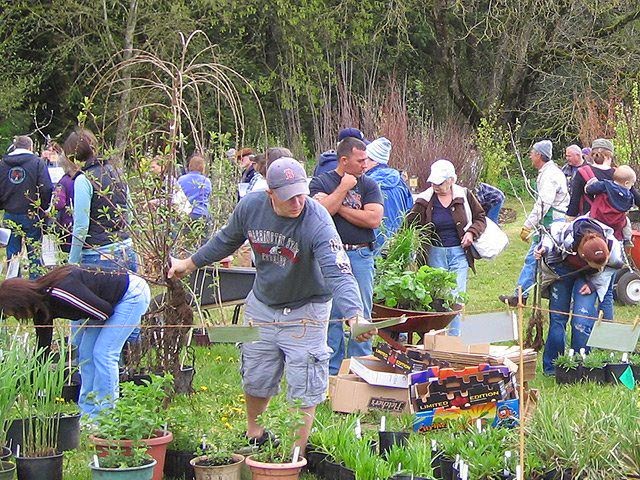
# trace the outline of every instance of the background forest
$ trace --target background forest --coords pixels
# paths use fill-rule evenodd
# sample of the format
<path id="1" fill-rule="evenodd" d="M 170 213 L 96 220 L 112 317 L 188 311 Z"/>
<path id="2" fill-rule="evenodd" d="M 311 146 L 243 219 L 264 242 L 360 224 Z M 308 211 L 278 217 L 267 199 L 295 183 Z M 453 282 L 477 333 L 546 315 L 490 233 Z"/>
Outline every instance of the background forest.
<path id="1" fill-rule="evenodd" d="M 236 79 L 196 93 L 200 125 L 205 132 L 229 133 L 229 146 L 287 145 L 297 157 L 312 163 L 318 153 L 334 146 L 338 128 L 358 125 L 370 139 L 385 134 L 394 144 L 391 164 L 421 178 L 425 173 L 424 162 L 445 155 L 469 166 L 462 176 L 471 182 L 479 176 L 499 184 L 504 167 L 513 163 L 515 145 L 526 151 L 532 139 L 545 137 L 560 142 L 553 157 L 562 158 L 563 146 L 575 142 L 584 146 L 597 136 L 615 137 L 619 161 L 637 165 L 640 150 L 635 145 L 640 122 L 636 84 L 640 68 L 640 3 L 633 0 L 495 0 L 307 0 L 303 1 L 263 0 L 62 0 L 38 1 L 0 0 L 0 145 L 7 145 L 14 134 L 33 132 L 38 125 L 44 134 L 63 136 L 77 121 L 79 111 L 89 108 L 104 142 L 126 159 L 132 135 L 171 121 L 169 116 L 135 86 L 143 79 L 159 80 L 157 63 L 137 63 L 121 68 L 143 51 L 170 62 L 185 61 L 180 33 L 205 32 L 192 41 L 216 45 L 206 54 Z M 182 134 L 182 153 L 190 153 L 198 143 L 190 139 L 192 125 L 185 125 Z M 141 145 L 148 150 L 163 148 L 160 136 Z M 157 105 L 169 101 L 172 85 L 166 82 L 168 95 L 156 98 Z M 229 90 L 234 90 L 238 105 L 228 108 Z"/>

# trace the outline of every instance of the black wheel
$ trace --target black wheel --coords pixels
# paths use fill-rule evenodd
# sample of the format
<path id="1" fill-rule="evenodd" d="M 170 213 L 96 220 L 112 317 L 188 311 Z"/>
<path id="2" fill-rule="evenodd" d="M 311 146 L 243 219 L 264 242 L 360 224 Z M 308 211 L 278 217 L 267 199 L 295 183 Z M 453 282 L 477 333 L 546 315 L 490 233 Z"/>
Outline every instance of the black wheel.
<path id="1" fill-rule="evenodd" d="M 635 271 L 628 271 L 621 276 L 617 283 L 615 291 L 616 291 L 618 301 L 625 305 L 636 305 L 640 304 L 640 274 Z"/>
<path id="2" fill-rule="evenodd" d="M 613 294 L 614 300 L 618 301 L 622 304 L 622 301 L 618 299 L 618 292 L 617 287 L 618 283 L 622 277 L 624 275 L 632 271 L 628 266 L 623 266 L 623 267 L 617 270 L 614 275 L 613 292 Z"/>

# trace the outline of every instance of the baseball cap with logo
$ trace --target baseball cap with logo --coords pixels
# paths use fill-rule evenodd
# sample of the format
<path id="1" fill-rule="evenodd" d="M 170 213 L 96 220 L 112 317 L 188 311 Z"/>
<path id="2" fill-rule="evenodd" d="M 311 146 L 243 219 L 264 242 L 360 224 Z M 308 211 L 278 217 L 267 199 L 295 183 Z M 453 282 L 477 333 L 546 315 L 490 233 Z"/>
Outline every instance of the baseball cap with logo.
<path id="1" fill-rule="evenodd" d="M 601 270 L 608 263 L 610 252 L 607 243 L 601 236 L 594 233 L 589 233 L 582 238 L 577 249 L 577 252 L 580 257 L 592 267 Z"/>
<path id="2" fill-rule="evenodd" d="M 342 141 L 344 138 L 351 137 L 355 138 L 360 140 L 367 145 L 371 143 L 364 135 L 362 131 L 356 128 L 352 127 L 341 129 L 338 135 L 338 142 Z"/>
<path id="3" fill-rule="evenodd" d="M 294 159 L 289 157 L 281 157 L 272 163 L 268 168 L 266 178 L 268 188 L 275 193 L 280 200 L 286 201 L 297 195 L 308 195 L 309 191 L 306 173 L 302 165 Z"/>

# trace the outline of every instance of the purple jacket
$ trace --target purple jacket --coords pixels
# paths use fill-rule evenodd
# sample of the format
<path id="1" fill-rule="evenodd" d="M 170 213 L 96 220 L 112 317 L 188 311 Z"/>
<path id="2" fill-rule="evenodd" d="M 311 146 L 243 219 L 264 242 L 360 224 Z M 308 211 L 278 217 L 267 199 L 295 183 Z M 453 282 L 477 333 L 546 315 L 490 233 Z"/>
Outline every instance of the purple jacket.
<path id="1" fill-rule="evenodd" d="M 53 196 L 53 205 L 57 212 L 56 219 L 56 225 L 60 232 L 61 240 L 61 247 L 63 251 L 68 252 L 70 247 L 71 237 L 71 233 L 73 226 L 72 204 L 74 196 L 74 180 L 66 173 L 55 186 Z"/>

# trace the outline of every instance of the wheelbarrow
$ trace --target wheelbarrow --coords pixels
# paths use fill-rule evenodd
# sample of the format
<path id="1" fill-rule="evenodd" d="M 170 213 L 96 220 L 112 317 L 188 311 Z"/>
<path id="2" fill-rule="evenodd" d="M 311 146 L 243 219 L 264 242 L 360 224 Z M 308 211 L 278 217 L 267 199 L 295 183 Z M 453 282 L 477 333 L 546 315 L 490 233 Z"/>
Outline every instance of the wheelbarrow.
<path id="1" fill-rule="evenodd" d="M 392 333 L 408 333 L 410 339 L 413 332 L 422 335 L 432 330 L 440 330 L 447 326 L 455 316 L 462 313 L 463 307 L 457 304 L 449 311 L 442 311 L 430 312 L 406 310 L 387 307 L 383 305 L 374 303 L 372 309 L 372 322 L 376 323 L 376 319 L 381 320 L 387 318 L 406 316 L 407 322 L 383 329 L 378 332 L 379 336 L 395 349 L 405 351 L 407 346 L 393 338 Z"/>
<path id="2" fill-rule="evenodd" d="M 636 305 L 640 304 L 640 231 L 633 230 L 632 235 L 633 247 L 625 252 L 627 261 L 625 266 L 619 270 L 616 274 L 614 282 L 614 291 L 617 301 L 625 305 Z"/>

